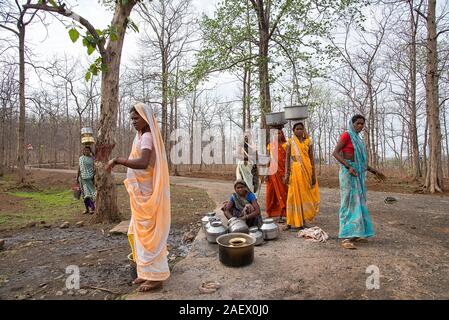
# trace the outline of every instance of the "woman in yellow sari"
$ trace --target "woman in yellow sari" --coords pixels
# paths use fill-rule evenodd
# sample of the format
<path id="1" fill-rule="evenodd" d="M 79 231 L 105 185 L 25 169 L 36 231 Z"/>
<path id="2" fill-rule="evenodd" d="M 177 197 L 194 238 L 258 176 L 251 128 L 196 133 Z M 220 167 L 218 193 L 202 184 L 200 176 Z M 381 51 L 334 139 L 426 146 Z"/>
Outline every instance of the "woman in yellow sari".
<path id="1" fill-rule="evenodd" d="M 129 111 L 133 125 L 137 131 L 129 158 L 118 157 L 108 161 L 107 170 L 111 170 L 117 163 L 128 167 L 127 178 L 124 183 L 130 198 L 130 205 L 132 215 L 128 232 L 128 236 L 133 253 L 133 258 L 137 265 L 138 278 L 134 280 L 134 284 L 140 284 L 139 291 L 143 292 L 160 288 L 164 280 L 168 279 L 170 273 L 167 258 L 167 242 L 170 226 L 170 191 L 168 165 L 163 140 L 153 113 L 150 106 L 138 103 Z"/>
<path id="2" fill-rule="evenodd" d="M 285 181 L 288 186 L 287 206 L 286 210 L 287 220 L 284 230 L 290 229 L 291 227 L 303 229 L 305 226 L 305 221 L 312 221 L 319 211 L 320 198 L 317 180 L 315 174 L 313 149 L 310 137 L 306 134 L 304 124 L 298 121 L 293 127 L 293 137 L 287 142 L 286 159 L 286 168 Z"/>

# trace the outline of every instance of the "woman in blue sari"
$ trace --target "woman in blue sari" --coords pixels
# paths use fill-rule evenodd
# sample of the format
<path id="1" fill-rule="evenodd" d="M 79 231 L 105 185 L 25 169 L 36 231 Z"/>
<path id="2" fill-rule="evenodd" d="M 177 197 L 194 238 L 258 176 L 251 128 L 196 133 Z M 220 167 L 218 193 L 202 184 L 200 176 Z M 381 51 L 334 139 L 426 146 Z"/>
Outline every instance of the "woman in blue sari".
<path id="1" fill-rule="evenodd" d="M 95 205 L 96 191 L 94 183 L 94 159 L 91 148 L 89 146 L 85 146 L 83 150 L 83 155 L 80 156 L 79 161 L 79 167 L 77 177 L 83 197 L 86 209 L 83 214 L 91 213 L 89 214 L 94 214 L 95 210 Z"/>
<path id="2" fill-rule="evenodd" d="M 374 236 L 375 234 L 366 203 L 366 170 L 374 174 L 379 179 L 385 179 L 385 176 L 378 171 L 367 164 L 366 148 L 359 134 L 363 130 L 365 123 L 365 118 L 361 115 L 354 115 L 348 125 L 348 131 L 342 134 L 339 141 L 334 150 L 333 155 L 341 164 L 339 175 L 341 202 L 339 214 L 339 238 L 343 239 L 342 246 L 348 249 L 356 249 L 355 242 L 366 241 L 366 238 Z"/>

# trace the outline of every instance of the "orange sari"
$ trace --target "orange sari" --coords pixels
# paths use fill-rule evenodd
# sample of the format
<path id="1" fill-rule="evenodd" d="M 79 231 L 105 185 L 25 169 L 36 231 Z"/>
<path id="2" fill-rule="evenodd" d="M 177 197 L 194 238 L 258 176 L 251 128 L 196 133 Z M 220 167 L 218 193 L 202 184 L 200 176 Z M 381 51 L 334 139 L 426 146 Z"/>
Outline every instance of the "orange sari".
<path id="1" fill-rule="evenodd" d="M 286 217 L 286 209 L 287 195 L 288 189 L 283 181 L 285 173 L 286 147 L 285 143 L 277 143 L 270 143 L 267 148 L 267 149 L 270 154 L 270 167 L 275 166 L 277 162 L 277 167 L 276 173 L 272 175 L 268 176 L 266 191 L 266 212 L 269 217 Z M 276 150 L 272 150 L 270 146 L 276 146 L 277 144 L 277 161 L 276 161 L 274 154 L 273 154 Z"/>
<path id="2" fill-rule="evenodd" d="M 153 142 L 152 151 L 157 155 L 154 167 L 149 166 L 145 169 L 140 170 L 128 168 L 127 177 L 124 183 L 129 195 L 132 215 L 128 232 L 128 236 L 133 252 L 133 257 L 137 265 L 138 278 L 146 280 L 159 281 L 166 280 L 170 274 L 167 258 L 167 242 L 170 226 L 170 190 L 168 166 L 164 145 L 156 120 L 150 107 L 139 103 L 134 106 L 139 115 L 149 124 Z M 138 146 L 138 134 L 137 132 L 129 159 L 139 158 L 142 152 Z"/>
<path id="3" fill-rule="evenodd" d="M 311 186 L 312 168 L 311 158 L 309 157 L 310 139 L 306 138 L 302 143 L 295 135 L 293 138 L 288 141 L 291 147 L 291 174 L 288 188 L 287 207 L 287 224 L 293 227 L 300 227 L 304 225 L 305 221 L 312 221 L 319 211 L 320 197 L 317 179 L 314 186 Z"/>

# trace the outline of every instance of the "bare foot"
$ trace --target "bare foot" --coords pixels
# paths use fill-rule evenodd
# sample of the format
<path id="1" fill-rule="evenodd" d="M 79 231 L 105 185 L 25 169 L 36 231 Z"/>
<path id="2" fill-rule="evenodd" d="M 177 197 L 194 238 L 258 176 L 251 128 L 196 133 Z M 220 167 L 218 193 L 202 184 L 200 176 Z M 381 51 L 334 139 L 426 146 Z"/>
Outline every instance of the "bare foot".
<path id="1" fill-rule="evenodd" d="M 139 292 L 147 292 L 149 291 L 158 289 L 162 287 L 162 281 L 154 281 L 148 280 L 144 282 L 143 282 L 138 289 Z"/>
<path id="2" fill-rule="evenodd" d="M 137 285 L 140 284 L 144 283 L 146 280 L 138 278 L 136 278 L 132 283 Z"/>
<path id="3" fill-rule="evenodd" d="M 286 225 L 282 227 L 282 231 L 286 231 L 292 228 L 291 227 L 290 225 Z"/>

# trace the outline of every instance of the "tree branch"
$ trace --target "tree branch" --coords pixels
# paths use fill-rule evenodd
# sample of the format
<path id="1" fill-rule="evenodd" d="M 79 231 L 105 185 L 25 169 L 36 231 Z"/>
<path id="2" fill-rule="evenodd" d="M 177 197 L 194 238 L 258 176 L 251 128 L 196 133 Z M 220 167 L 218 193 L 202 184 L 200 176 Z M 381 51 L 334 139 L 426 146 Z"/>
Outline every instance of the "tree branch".
<path id="1" fill-rule="evenodd" d="M 57 13 L 78 22 L 87 29 L 88 32 L 94 37 L 97 42 L 98 49 L 102 57 L 107 53 L 104 46 L 104 40 L 101 39 L 93 25 L 86 19 L 68 9 L 65 8 L 66 4 L 62 4 L 57 7 L 48 6 L 47 4 L 28 4 L 23 6 L 25 10 L 26 9 L 33 9 Z"/>

